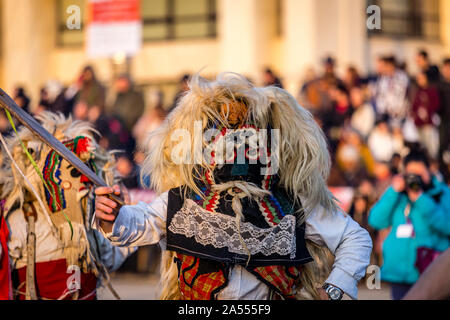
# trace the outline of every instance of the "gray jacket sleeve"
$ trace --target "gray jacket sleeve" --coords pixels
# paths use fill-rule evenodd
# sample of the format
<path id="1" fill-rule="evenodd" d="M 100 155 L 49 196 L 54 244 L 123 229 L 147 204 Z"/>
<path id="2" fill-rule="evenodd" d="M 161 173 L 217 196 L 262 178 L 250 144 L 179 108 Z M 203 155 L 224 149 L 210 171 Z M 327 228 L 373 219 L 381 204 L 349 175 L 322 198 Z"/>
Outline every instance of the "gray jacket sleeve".
<path id="1" fill-rule="evenodd" d="M 327 212 L 323 207 L 318 206 L 306 220 L 306 228 L 305 237 L 319 245 L 326 245 L 335 256 L 335 259 L 332 270 L 326 282 L 337 286 L 353 299 L 357 298 L 358 291 L 357 284 L 360 279 L 365 275 L 366 269 L 370 262 L 370 257 L 372 249 L 372 242 L 369 233 L 343 211 L 333 212 Z"/>
<path id="2" fill-rule="evenodd" d="M 111 233 L 105 233 L 99 225 L 98 220 L 94 217 L 92 224 L 92 228 L 99 230 L 113 245 L 122 247 L 135 246 L 141 246 L 155 244 L 159 243 L 163 246 L 165 238 L 168 192 L 162 194 L 150 204 L 140 202 L 135 205 L 126 205 L 121 208 L 112 229 Z"/>

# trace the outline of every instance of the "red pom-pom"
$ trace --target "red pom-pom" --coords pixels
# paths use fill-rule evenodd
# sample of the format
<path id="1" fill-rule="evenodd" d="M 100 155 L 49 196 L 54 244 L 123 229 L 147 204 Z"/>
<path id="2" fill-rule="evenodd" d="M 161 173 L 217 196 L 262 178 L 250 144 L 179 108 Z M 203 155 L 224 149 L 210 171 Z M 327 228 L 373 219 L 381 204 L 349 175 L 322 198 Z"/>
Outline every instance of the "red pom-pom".
<path id="1" fill-rule="evenodd" d="M 82 153 L 90 151 L 88 149 L 90 145 L 90 139 L 86 137 L 80 138 L 77 142 L 76 150 L 75 151 L 77 155 L 81 155 Z"/>

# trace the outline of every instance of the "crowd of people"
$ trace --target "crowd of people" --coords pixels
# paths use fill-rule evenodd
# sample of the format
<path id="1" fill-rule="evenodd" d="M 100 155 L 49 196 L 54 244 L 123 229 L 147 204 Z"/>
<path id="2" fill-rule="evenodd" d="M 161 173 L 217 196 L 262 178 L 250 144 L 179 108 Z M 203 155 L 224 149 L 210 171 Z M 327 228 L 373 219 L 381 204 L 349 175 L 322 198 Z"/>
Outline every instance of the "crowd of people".
<path id="1" fill-rule="evenodd" d="M 39 101 L 33 108 L 24 88 L 18 87 L 13 94 L 14 101 L 22 108 L 34 115 L 38 115 L 44 111 L 59 112 L 67 116 L 71 115 L 74 119 L 79 120 L 89 121 L 98 133 L 96 137 L 100 146 L 108 150 L 117 150 L 117 168 L 125 186 L 132 189 L 141 187 L 139 176 L 139 165 L 143 160 L 143 145 L 146 135 L 160 124 L 167 114 L 162 105 L 162 96 L 157 97 L 157 101 L 151 108 L 147 108 L 143 92 L 136 88 L 130 76 L 126 74 L 121 74 L 115 79 L 113 84 L 114 98 L 108 105 L 107 100 L 107 88 L 97 79 L 93 66 L 85 66 L 76 81 L 66 88 L 59 81 L 49 81 L 40 91 Z M 0 133 L 5 134 L 11 133 L 12 128 L 4 112 L 0 112 Z"/>
<path id="2" fill-rule="evenodd" d="M 449 140 L 450 102 L 450 59 L 444 59 L 439 67 L 430 61 L 427 51 L 419 50 L 416 56 L 416 61 L 419 72 L 415 75 L 408 74 L 406 65 L 402 64 L 393 56 L 380 56 L 376 62 L 376 74 L 362 77 L 354 67 L 348 67 L 342 79 L 335 73 L 335 61 L 331 58 L 325 59 L 323 76 L 309 78 L 299 92 L 299 101 L 311 111 L 323 129 L 329 141 L 333 165 L 328 183 L 332 186 L 347 186 L 353 188 L 353 199 L 348 213 L 371 233 L 374 242 L 373 263 L 382 266 L 382 280 L 392 283 L 392 298 L 401 299 L 417 279 L 421 271 L 419 255 L 432 255 L 446 250 L 450 245 L 450 193 L 447 186 L 449 182 L 450 148 Z M 406 229 L 408 225 L 412 225 L 410 234 L 398 235 L 399 230 Z M 421 193 L 410 192 L 415 185 Z"/>
<path id="3" fill-rule="evenodd" d="M 328 182 L 330 187 L 346 187 L 353 189 L 353 198 L 348 209 L 350 215 L 363 227 L 369 231 L 374 243 L 373 264 L 383 265 L 382 246 L 395 224 L 380 212 L 386 209 L 382 201 L 392 202 L 396 193 L 402 193 L 409 182 L 404 180 L 405 167 L 413 162 L 425 165 L 423 188 L 426 193 L 450 182 L 450 58 L 443 60 L 440 66 L 432 64 L 426 51 L 420 49 L 417 53 L 416 61 L 419 72 L 415 75 L 408 74 L 406 65 L 402 64 L 392 55 L 380 56 L 376 62 L 376 73 L 362 76 L 355 67 L 349 66 L 341 78 L 336 71 L 336 62 L 331 56 L 323 60 L 323 74 L 318 76 L 310 69 L 306 82 L 302 84 L 297 97 L 299 103 L 311 112 L 327 136 L 333 165 Z M 188 89 L 189 74 L 183 75 L 179 82 L 179 89 L 170 106 L 163 106 L 162 92 L 158 94 L 151 108 L 128 74 L 119 75 L 114 81 L 113 89 L 116 99 L 107 104 L 107 89 L 97 78 L 92 67 L 87 65 L 74 83 L 67 87 L 56 81 L 49 81 L 40 93 L 40 101 L 33 107 L 23 87 L 14 91 L 14 99 L 19 106 L 35 114 L 45 111 L 58 112 L 91 122 L 98 133 L 99 145 L 109 150 L 122 150 L 117 152 L 117 168 L 127 189 L 142 188 L 139 176 L 139 169 L 144 159 L 143 151 L 147 134 L 158 127 Z M 411 286 L 419 276 L 409 269 L 409 275 L 402 278 L 393 271 L 386 277 L 390 280 Z M 282 80 L 268 67 L 263 73 L 264 85 L 283 87 Z M 11 132 L 11 127 L 3 111 L 0 115 L 0 132 L 5 133 Z M 450 210 L 446 208 L 448 212 L 436 220 L 441 223 L 440 227 L 448 227 Z M 448 235 L 446 241 L 440 241 L 440 250 L 445 250 L 450 245 Z M 401 297 L 404 292 L 397 288 L 394 297 Z M 396 247 L 395 241 L 390 240 L 392 249 Z M 446 190 L 444 200 L 450 202 Z M 401 209 L 399 215 L 404 215 Z"/>

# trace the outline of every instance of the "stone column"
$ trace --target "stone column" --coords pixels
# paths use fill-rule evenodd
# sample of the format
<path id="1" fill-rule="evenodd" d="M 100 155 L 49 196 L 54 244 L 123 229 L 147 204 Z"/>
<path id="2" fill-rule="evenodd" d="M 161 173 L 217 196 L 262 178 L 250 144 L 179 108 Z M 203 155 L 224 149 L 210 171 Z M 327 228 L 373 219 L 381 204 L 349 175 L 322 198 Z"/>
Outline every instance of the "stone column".
<path id="1" fill-rule="evenodd" d="M 443 52 L 445 56 L 450 56 L 450 1 L 448 0 L 440 0 L 440 27 L 441 39 L 443 46 Z"/>
<path id="2" fill-rule="evenodd" d="M 275 19 L 274 4 L 274 0 L 218 0 L 218 31 L 220 67 L 221 71 L 229 71 L 241 73 L 250 78 L 258 84 L 260 83 L 262 70 L 266 65 L 270 63 L 270 45 L 274 35 L 275 30 L 274 25 Z"/>
<path id="3" fill-rule="evenodd" d="M 3 67 L 1 68 L 4 89 L 11 94 L 15 86 L 20 85 L 24 86 L 32 98 L 32 107 L 38 103 L 39 89 L 49 77 L 50 54 L 54 46 L 54 33 L 56 29 L 55 24 L 54 11 L 54 1 L 50 0 L 35 1 L 23 0 L 3 0 L 2 5 L 2 58 Z"/>
<path id="4" fill-rule="evenodd" d="M 299 86 L 299 82 L 306 69 L 310 66 L 314 66 L 321 60 L 317 55 L 317 35 L 316 10 L 317 0 L 284 0 L 282 4 L 282 15 L 283 19 L 282 26 L 282 30 L 284 38 L 283 49 L 284 60 L 282 63 L 284 79 L 284 85 L 291 93 L 296 94 Z"/>
<path id="5" fill-rule="evenodd" d="M 349 64 L 354 65 L 358 70 L 360 72 L 364 73 L 368 71 L 369 61 L 368 60 L 368 45 L 366 19 L 367 18 L 366 11 L 367 6 L 365 1 L 345 0 L 340 0 L 338 3 L 337 20 L 337 46 L 336 57 L 338 64 L 338 71 L 344 71 Z"/>

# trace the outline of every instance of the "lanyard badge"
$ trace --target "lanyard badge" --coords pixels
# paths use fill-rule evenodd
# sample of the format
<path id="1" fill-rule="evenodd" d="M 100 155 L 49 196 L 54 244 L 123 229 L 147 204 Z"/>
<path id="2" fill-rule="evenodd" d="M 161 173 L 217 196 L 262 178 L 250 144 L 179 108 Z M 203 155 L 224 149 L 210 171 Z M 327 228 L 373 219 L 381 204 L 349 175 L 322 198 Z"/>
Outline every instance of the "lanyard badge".
<path id="1" fill-rule="evenodd" d="M 410 212 L 411 208 L 411 204 L 409 203 L 408 203 L 404 211 L 406 222 L 405 224 L 400 224 L 397 228 L 396 233 L 396 237 L 399 238 L 413 238 L 415 235 L 414 228 L 411 220 L 409 217 Z"/>

